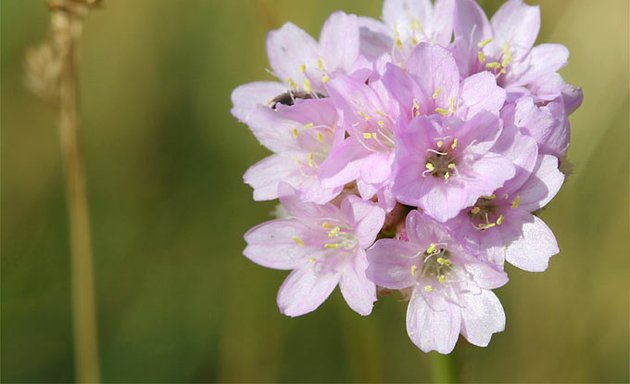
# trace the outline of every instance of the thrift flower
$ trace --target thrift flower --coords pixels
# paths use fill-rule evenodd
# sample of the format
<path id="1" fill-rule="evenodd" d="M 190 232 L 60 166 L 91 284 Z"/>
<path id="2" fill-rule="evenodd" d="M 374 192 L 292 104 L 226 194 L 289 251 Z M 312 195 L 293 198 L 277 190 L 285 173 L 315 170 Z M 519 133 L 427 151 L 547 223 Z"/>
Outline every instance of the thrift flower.
<path id="1" fill-rule="evenodd" d="M 285 184 L 280 185 L 280 201 L 289 214 L 289 218 L 269 221 L 253 228 L 245 235 L 247 246 L 243 253 L 251 260 L 263 266 L 276 269 L 293 270 L 279 290 L 277 302 L 282 313 L 289 316 L 299 316 L 315 310 L 330 294 L 338 284 L 347 303 L 353 310 L 362 315 L 369 315 L 376 297 L 375 285 L 367 279 L 365 272 L 367 265 L 365 249 L 372 245 L 384 222 L 385 212 L 376 205 L 352 195 L 345 197 L 338 208 L 335 204 L 319 205 L 301 202 L 295 190 Z"/>
<path id="2" fill-rule="evenodd" d="M 444 121 L 436 116 L 429 117 L 420 116 L 401 128 L 397 136 L 398 146 L 396 150 L 396 170 L 393 188 L 393 193 L 397 200 L 404 204 L 422 208 L 426 213 L 440 222 L 444 222 L 454 217 L 463 209 L 473 204 L 479 196 L 489 194 L 515 175 L 515 167 L 505 155 L 491 151 L 501 132 L 501 123 L 497 117 L 487 112 L 481 112 L 467 122 L 454 118 Z"/>
<path id="3" fill-rule="evenodd" d="M 516 179 L 507 183 L 491 195 L 480 197 L 472 207 L 462 211 L 459 216 L 447 224 L 459 238 L 472 243 L 474 247 L 481 249 L 488 259 L 501 266 L 505 260 L 517 267 L 527 271 L 537 272 L 546 271 L 550 257 L 560 252 L 555 237 L 545 222 L 530 213 L 544 207 L 558 192 L 564 181 L 564 176 L 558 169 L 558 162 L 555 157 L 548 155 L 540 155 L 531 176 L 524 181 Z"/>
<path id="4" fill-rule="evenodd" d="M 341 192 L 342 186 L 329 188 L 323 187 L 318 176 L 318 166 L 328 157 L 337 126 L 337 111 L 326 99 L 313 99 L 311 100 L 300 100 L 291 106 L 280 106 L 275 110 L 260 106 L 250 120 L 250 128 L 262 144 L 275 153 L 254 165 L 244 174 L 244 181 L 254 187 L 254 200 L 272 200 L 278 197 L 278 183 L 285 182 L 296 188 L 302 200 L 308 202 L 326 203 Z"/>
<path id="5" fill-rule="evenodd" d="M 460 333 L 472 344 L 484 346 L 488 344 L 493 333 L 503 331 L 505 326 L 505 315 L 500 302 L 491 290 L 507 283 L 508 279 L 505 273 L 478 259 L 475 254 L 458 242 L 443 226 L 417 211 L 413 211 L 408 215 L 406 225 L 407 241 L 388 239 L 378 240 L 368 251 L 368 277 L 377 285 L 391 289 L 412 289 L 411 298 L 407 310 L 407 331 L 412 341 L 424 352 L 434 350 L 445 354 L 452 352 Z"/>

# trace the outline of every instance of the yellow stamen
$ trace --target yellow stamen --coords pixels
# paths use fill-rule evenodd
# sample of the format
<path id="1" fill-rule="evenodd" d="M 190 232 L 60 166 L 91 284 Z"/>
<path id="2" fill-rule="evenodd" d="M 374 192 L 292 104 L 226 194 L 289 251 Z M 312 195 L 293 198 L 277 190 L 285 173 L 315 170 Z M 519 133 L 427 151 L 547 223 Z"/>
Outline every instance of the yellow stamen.
<path id="1" fill-rule="evenodd" d="M 325 245 L 324 243 L 324 248 L 331 249 L 335 249 L 340 247 L 341 246 L 337 243 L 326 243 Z"/>
<path id="2" fill-rule="evenodd" d="M 455 164 L 453 163 L 449 163 L 447 166 L 447 168 L 452 170 L 455 169 Z"/>
<path id="3" fill-rule="evenodd" d="M 484 51 L 479 51 L 478 54 L 478 59 L 480 63 L 484 63 L 486 60 L 485 56 L 483 52 Z"/>
<path id="4" fill-rule="evenodd" d="M 311 91 L 311 84 L 309 79 L 307 78 L 305 78 L 303 82 L 303 86 L 304 90 L 306 93 L 310 93 Z"/>
<path id="5" fill-rule="evenodd" d="M 451 144 L 451 149 L 455 150 L 458 145 L 458 138 L 454 138 L 453 142 Z"/>
<path id="6" fill-rule="evenodd" d="M 477 214 L 481 211 L 480 207 L 476 206 L 474 206 L 471 211 L 471 212 L 473 215 Z"/>
<path id="7" fill-rule="evenodd" d="M 292 88 L 297 89 L 298 87 L 296 83 L 290 78 L 287 78 L 286 81 L 289 85 Z"/>
<path id="8" fill-rule="evenodd" d="M 307 158 L 307 162 L 309 167 L 313 167 L 314 166 L 313 153 L 308 153 Z"/>
<path id="9" fill-rule="evenodd" d="M 431 254 L 435 252 L 437 247 L 435 243 L 431 243 L 429 247 L 427 248 L 426 252 L 427 254 Z"/>
<path id="10" fill-rule="evenodd" d="M 298 130 L 297 128 L 293 128 L 292 130 L 292 134 L 294 138 L 298 138 Z"/>
<path id="11" fill-rule="evenodd" d="M 378 120 L 377 123 L 379 127 L 383 128 L 385 125 L 384 121 L 382 120 Z"/>
<path id="12" fill-rule="evenodd" d="M 318 68 L 320 71 L 324 71 L 324 63 L 322 59 L 320 58 L 317 59 L 317 64 Z"/>
<path id="13" fill-rule="evenodd" d="M 425 285 L 424 287 L 424 291 L 427 292 L 431 292 L 433 291 L 433 287 L 430 285 Z"/>
<path id="14" fill-rule="evenodd" d="M 435 169 L 433 164 L 429 162 L 428 161 L 425 165 L 426 169 L 430 171 L 433 171 Z"/>
<path id="15" fill-rule="evenodd" d="M 443 146 L 443 142 L 444 141 L 440 140 L 438 141 L 437 142 L 437 147 L 440 148 Z"/>
<path id="16" fill-rule="evenodd" d="M 321 143 L 325 142 L 324 141 L 324 137 L 322 133 L 321 132 L 317 132 L 316 136 L 318 141 Z"/>
<path id="17" fill-rule="evenodd" d="M 323 222 L 322 225 L 323 228 L 326 229 L 330 228 L 330 223 L 327 222 Z"/>
<path id="18" fill-rule="evenodd" d="M 420 105 L 417 101 L 414 101 L 413 108 L 412 106 L 412 111 L 413 117 L 417 117 L 421 114 Z"/>
<path id="19" fill-rule="evenodd" d="M 486 64 L 486 68 L 491 69 L 496 69 L 501 67 L 501 63 L 497 62 L 491 62 Z"/>
<path id="20" fill-rule="evenodd" d="M 504 55 L 503 61 L 502 59 L 501 66 L 503 67 L 507 67 L 507 66 L 511 61 L 511 54 L 512 53 L 508 52 Z"/>
<path id="21" fill-rule="evenodd" d="M 315 259 L 312 257 L 309 258 L 309 263 L 313 264 L 314 262 L 315 264 Z"/>
<path id="22" fill-rule="evenodd" d="M 411 266 L 411 275 L 415 275 L 416 272 L 418 267 L 417 268 L 417 264 L 416 266 L 415 264 Z"/>
<path id="23" fill-rule="evenodd" d="M 435 111 L 440 114 L 444 116 L 447 116 L 449 113 L 449 111 L 445 109 L 441 108 L 436 108 Z"/>
<path id="24" fill-rule="evenodd" d="M 454 97 L 451 97 L 449 104 L 449 112 L 452 113 L 453 113 L 455 108 L 454 105 Z"/>
<path id="25" fill-rule="evenodd" d="M 312 128 L 315 125 L 311 122 L 304 125 L 305 130 L 306 129 Z"/>
<path id="26" fill-rule="evenodd" d="M 292 240 L 297 244 L 298 244 L 298 245 L 303 247 L 305 245 L 303 241 L 297 236 L 292 236 Z"/>
<path id="27" fill-rule="evenodd" d="M 306 64 L 301 64 L 300 67 L 300 72 L 304 73 L 306 70 Z"/>
<path id="28" fill-rule="evenodd" d="M 496 226 L 496 223 L 490 223 L 486 224 L 480 224 L 478 227 L 479 229 L 484 230 L 489 229 Z"/>
<path id="29" fill-rule="evenodd" d="M 438 276 L 438 279 L 439 283 L 444 283 L 446 280 L 446 276 L 443 274 L 442 274 Z"/>
<path id="30" fill-rule="evenodd" d="M 435 91 L 433 95 L 432 96 L 433 99 L 437 99 L 438 98 L 440 93 L 441 93 L 441 87 L 438 87 Z"/>
<path id="31" fill-rule="evenodd" d="M 450 179 L 450 174 L 449 172 L 445 172 L 444 176 L 444 180 L 447 181 L 448 181 L 449 177 Z"/>
<path id="32" fill-rule="evenodd" d="M 484 195 L 480 196 L 480 198 L 488 200 L 492 200 L 496 198 L 496 195 L 492 194 L 490 195 Z"/>
<path id="33" fill-rule="evenodd" d="M 372 137 L 372 133 L 366 132 L 367 133 L 363 133 L 363 137 L 366 139 L 371 139 Z"/>
<path id="34" fill-rule="evenodd" d="M 361 111 L 359 111 L 358 114 L 362 117 L 363 117 L 365 121 L 369 121 L 370 120 L 370 116 L 365 113 Z"/>
<path id="35" fill-rule="evenodd" d="M 517 195 L 515 199 L 513 201 L 511 206 L 513 209 L 518 208 L 519 205 L 521 200 L 521 196 L 519 195 Z"/>
<path id="36" fill-rule="evenodd" d="M 328 83 L 330 79 L 328 75 L 327 74 L 323 74 L 322 77 L 322 81 L 325 85 L 326 84 Z"/>
<path id="37" fill-rule="evenodd" d="M 492 38 L 488 38 L 488 39 L 482 41 L 478 43 L 478 47 L 481 48 L 482 48 L 488 44 L 492 41 Z"/>
<path id="38" fill-rule="evenodd" d="M 334 228 L 329 231 L 328 236 L 329 237 L 334 237 L 340 232 L 341 228 L 339 226 L 335 226 Z"/>
<path id="39" fill-rule="evenodd" d="M 501 214 L 498 218 L 496 222 L 497 225 L 501 225 L 503 223 L 504 219 L 504 215 Z"/>

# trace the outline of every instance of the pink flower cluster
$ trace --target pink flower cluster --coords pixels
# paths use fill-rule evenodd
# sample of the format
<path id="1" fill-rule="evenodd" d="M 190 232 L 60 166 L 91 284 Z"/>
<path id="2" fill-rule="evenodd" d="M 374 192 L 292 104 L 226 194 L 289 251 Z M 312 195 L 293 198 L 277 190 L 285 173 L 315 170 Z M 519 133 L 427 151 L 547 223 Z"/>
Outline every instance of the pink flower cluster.
<path id="1" fill-rule="evenodd" d="M 282 313 L 294 317 L 316 310 L 338 285 L 349 307 L 361 315 L 370 315 L 379 290 L 399 290 L 410 300 L 407 311 L 407 332 L 414 343 L 423 351 L 452 352 L 460 333 L 473 345 L 487 346 L 493 333 L 504 330 L 504 310 L 492 290 L 507 284 L 504 261 L 527 271 L 545 271 L 551 256 L 559 252 L 555 237 L 546 224 L 533 213 L 545 206 L 561 188 L 565 176 L 559 169 L 569 145 L 569 116 L 582 102 L 581 90 L 565 83 L 557 71 L 567 64 L 568 50 L 560 44 L 534 45 L 540 26 L 540 9 L 517 0 L 507 1 L 490 20 L 474 0 L 385 0 L 382 21 L 337 12 L 327 18 L 318 41 L 291 23 L 269 33 L 266 44 L 272 73 L 279 81 L 250 83 L 233 90 L 233 112 L 273 154 L 252 166 L 243 178 L 254 189 L 254 200 L 280 200 L 283 216 L 256 226 L 246 233 L 245 256 L 261 266 L 292 271 L 279 290 L 277 302 Z"/>

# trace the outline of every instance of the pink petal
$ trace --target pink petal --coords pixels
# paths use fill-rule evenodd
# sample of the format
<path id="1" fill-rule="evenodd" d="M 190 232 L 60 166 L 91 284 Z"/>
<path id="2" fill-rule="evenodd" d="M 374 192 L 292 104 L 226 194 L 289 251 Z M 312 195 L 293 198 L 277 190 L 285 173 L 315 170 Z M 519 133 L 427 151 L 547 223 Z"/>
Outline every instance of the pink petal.
<path id="1" fill-rule="evenodd" d="M 466 191 L 464 188 L 454 184 L 448 185 L 445 183 L 439 183 L 432 188 L 419 198 L 419 202 L 418 206 L 423 209 L 426 213 L 437 221 L 443 223 L 455 217 L 462 209 L 474 204 L 478 196 L 471 192 Z"/>
<path id="2" fill-rule="evenodd" d="M 302 86 L 305 77 L 301 69 L 303 63 L 309 68 L 316 65 L 318 45 L 314 39 L 300 28 L 291 23 L 286 23 L 280 29 L 269 32 L 267 39 L 267 51 L 272 69 L 279 79 L 287 83 L 289 78 L 299 86 Z"/>
<path id="3" fill-rule="evenodd" d="M 567 48 L 560 44 L 542 44 L 532 48 L 530 54 L 529 67 L 523 75 L 522 74 L 513 85 L 524 85 L 536 80 L 550 73 L 553 73 L 564 67 L 568 61 L 569 52 Z"/>
<path id="4" fill-rule="evenodd" d="M 494 40 L 492 44 L 500 50 L 504 43 L 515 50 L 514 59 L 520 59 L 534 44 L 540 28 L 540 10 L 538 6 L 529 6 L 523 3 L 522 0 L 510 0 L 502 5 L 492 18 L 491 22 L 494 32 Z"/>
<path id="5" fill-rule="evenodd" d="M 425 108 L 429 108 L 440 107 L 448 110 L 452 98 L 457 102 L 459 91 L 459 72 L 453 56 L 449 51 L 442 47 L 425 43 L 420 43 L 414 49 L 407 63 L 407 69 L 410 75 L 415 79 L 423 93 L 426 104 L 430 97 L 436 94 L 435 100 L 431 100 L 428 105 L 421 105 Z M 434 111 L 426 112 L 423 109 L 423 113 L 431 113 Z"/>
<path id="6" fill-rule="evenodd" d="M 462 76 L 466 76 L 475 72 L 478 65 L 477 53 L 479 49 L 477 45 L 480 42 L 492 37 L 492 30 L 489 22 L 484 12 L 475 1 L 471 0 L 456 0 L 454 21 L 455 49 L 454 55 Z"/>
<path id="7" fill-rule="evenodd" d="M 282 219 L 265 222 L 249 230 L 244 236 L 247 243 L 248 244 L 244 251 L 244 255 L 257 264 L 270 268 L 277 269 L 293 269 L 297 267 L 308 263 L 308 259 L 315 252 L 313 248 L 297 244 L 293 237 L 302 238 L 305 231 L 307 230 L 304 225 L 295 220 L 289 219 Z"/>
<path id="8" fill-rule="evenodd" d="M 232 93 L 231 98 L 233 105 L 231 112 L 236 118 L 243 122 L 248 123 L 250 119 L 250 115 L 253 113 L 257 106 L 269 104 L 276 96 L 280 95 L 286 91 L 286 86 L 278 82 L 253 82 L 237 87 Z"/>
<path id="9" fill-rule="evenodd" d="M 412 265 L 416 265 L 416 270 L 421 270 L 422 263 L 418 256 L 418 246 L 408 242 L 391 239 L 379 239 L 367 252 L 367 257 L 369 264 L 367 271 L 367 277 L 377 285 L 390 289 L 401 289 L 413 286 L 416 281 L 414 275 L 412 275 Z"/>
<path id="10" fill-rule="evenodd" d="M 371 18 L 365 17 L 358 17 L 359 30 L 360 36 L 360 53 L 368 59 L 368 60 L 373 61 L 384 54 L 390 52 L 393 45 L 393 41 L 390 35 L 389 30 L 386 25 L 381 22 Z"/>
<path id="11" fill-rule="evenodd" d="M 494 293 L 488 290 L 482 290 L 481 294 L 477 295 L 466 295 L 466 307 L 462 309 L 462 334 L 470 343 L 482 347 L 488 346 L 493 333 L 502 332 L 505 328 L 505 314 L 502 305 Z"/>
<path id="12" fill-rule="evenodd" d="M 277 303 L 282 313 L 290 317 L 300 316 L 316 309 L 325 301 L 334 289 L 339 281 L 339 275 L 332 273 L 317 273 L 313 265 L 294 270 L 283 283 L 278 292 Z"/>
<path id="13" fill-rule="evenodd" d="M 508 277 L 505 272 L 498 270 L 492 265 L 480 260 L 467 260 L 464 265 L 467 272 L 471 274 L 476 284 L 483 289 L 494 289 L 505 285 L 508 281 Z"/>
<path id="14" fill-rule="evenodd" d="M 321 56 L 324 58 L 324 63 L 327 69 L 341 69 L 344 71 L 350 71 L 359 54 L 359 30 L 356 16 L 352 15 L 348 15 L 339 11 L 332 14 L 325 23 L 322 29 L 319 43 Z"/>
<path id="15" fill-rule="evenodd" d="M 363 200 L 355 195 L 350 195 L 341 202 L 341 209 L 348 218 L 349 222 L 354 224 L 354 231 L 359 243 L 360 247 L 365 249 L 371 245 L 384 224 L 385 216 L 385 211 L 377 205 L 371 202 Z"/>
<path id="16" fill-rule="evenodd" d="M 359 177 L 363 159 L 370 154 L 367 150 L 358 143 L 354 138 L 350 137 L 334 148 L 326 160 L 320 166 L 319 171 L 319 175 L 322 181 L 323 186 L 329 188 L 345 185 L 347 183 L 353 181 Z"/>
<path id="17" fill-rule="evenodd" d="M 451 304 L 446 306 L 445 310 L 441 311 L 433 311 L 424 298 L 416 289 L 413 293 L 407 311 L 407 331 L 411 339 L 422 351 L 427 352 L 434 350 L 440 353 L 445 354 L 452 352 L 457 341 L 461 327 L 461 314 L 458 306 Z"/>
<path id="18" fill-rule="evenodd" d="M 318 204 L 304 202 L 296 189 L 289 184 L 284 182 L 278 183 L 278 196 L 280 201 L 289 214 L 296 217 L 320 218 L 333 217 L 339 216 L 339 210 L 335 205 L 331 204 L 320 205 Z"/>
<path id="19" fill-rule="evenodd" d="M 522 212 L 524 223 L 522 229 L 522 236 L 510 244 L 506 251 L 506 260 L 513 265 L 526 271 L 535 272 L 541 272 L 547 269 L 550 258 L 559 252 L 557 242 L 552 232 L 542 220 L 535 216 Z"/>
<path id="20" fill-rule="evenodd" d="M 283 181 L 293 185 L 300 184 L 304 177 L 293 160 L 291 153 L 284 152 L 282 153 L 269 156 L 250 167 L 243 176 L 244 182 L 254 188 L 254 200 L 258 201 L 278 199 L 278 184 Z"/>
<path id="21" fill-rule="evenodd" d="M 558 170 L 558 160 L 554 156 L 548 155 L 543 155 L 538 157 L 537 165 L 532 175 L 517 192 L 521 196 L 520 207 L 528 212 L 532 212 L 543 207 L 557 194 L 564 182 L 565 178 L 564 174 Z"/>
<path id="22" fill-rule="evenodd" d="M 357 254 L 353 258 L 351 264 L 347 266 L 341 276 L 339 284 L 342 294 L 347 303 L 353 310 L 361 315 L 366 316 L 370 314 L 373 308 L 373 304 L 376 300 L 376 288 L 373 282 L 369 281 L 366 276 L 366 271 L 368 264 L 364 250 L 359 250 Z"/>
<path id="23" fill-rule="evenodd" d="M 505 90 L 497 85 L 494 75 L 489 72 L 485 71 L 471 76 L 465 79 L 462 84 L 461 97 L 461 103 L 458 108 L 465 108 L 465 119 L 469 119 L 479 112 L 483 110 L 490 112 L 498 116 L 499 111 L 504 105 L 506 94 Z"/>

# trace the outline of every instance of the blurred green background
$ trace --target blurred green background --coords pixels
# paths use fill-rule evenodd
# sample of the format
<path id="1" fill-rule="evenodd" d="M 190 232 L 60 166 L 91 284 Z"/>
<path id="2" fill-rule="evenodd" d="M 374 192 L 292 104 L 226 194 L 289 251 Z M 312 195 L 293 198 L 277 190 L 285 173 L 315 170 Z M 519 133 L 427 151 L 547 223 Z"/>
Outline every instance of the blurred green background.
<path id="1" fill-rule="evenodd" d="M 278 314 L 274 294 L 287 273 L 259 268 L 241 255 L 245 230 L 269 218 L 275 203 L 255 203 L 241 177 L 246 168 L 268 153 L 229 113 L 232 88 L 256 79 L 269 79 L 264 41 L 266 32 L 290 20 L 317 37 L 325 17 L 336 9 L 376 17 L 380 16 L 381 1 L 105 0 L 105 8 L 88 16 L 80 49 L 81 110 L 94 246 L 102 376 L 104 381 L 145 382 L 242 381 L 431 381 L 430 356 L 417 350 L 407 338 L 404 322 L 406 304 L 393 296 L 379 300 L 371 317 L 363 318 L 347 309 L 338 291 L 316 312 L 294 320 Z M 497 291 L 507 312 L 507 330 L 494 336 L 490 348 L 476 348 L 460 340 L 454 356 L 462 381 L 507 382 L 628 382 L 629 363 L 629 181 L 628 2 L 624 0 L 541 1 L 542 29 L 538 42 L 558 42 L 570 47 L 570 65 L 561 72 L 569 82 L 584 87 L 585 103 L 571 118 L 573 130 L 570 158 L 575 164 L 574 174 L 542 216 L 556 233 L 561 249 L 546 273 L 532 274 L 509 268 L 511 283 Z M 45 39 L 49 16 L 42 0 L 1 0 L 2 199 L 1 382 L 73 381 L 68 228 L 55 110 L 29 93 L 23 86 L 24 49 Z M 483 8 L 492 13 L 501 2 L 482 1 Z"/>

